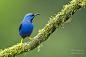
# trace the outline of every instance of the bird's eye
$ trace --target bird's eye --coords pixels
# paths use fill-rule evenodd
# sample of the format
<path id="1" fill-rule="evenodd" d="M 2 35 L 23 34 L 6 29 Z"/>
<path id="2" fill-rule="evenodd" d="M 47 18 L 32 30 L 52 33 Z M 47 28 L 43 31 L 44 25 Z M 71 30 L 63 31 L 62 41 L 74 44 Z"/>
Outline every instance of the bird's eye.
<path id="1" fill-rule="evenodd" d="M 35 15 L 33 14 L 29 16 L 31 16 L 31 17 Z"/>

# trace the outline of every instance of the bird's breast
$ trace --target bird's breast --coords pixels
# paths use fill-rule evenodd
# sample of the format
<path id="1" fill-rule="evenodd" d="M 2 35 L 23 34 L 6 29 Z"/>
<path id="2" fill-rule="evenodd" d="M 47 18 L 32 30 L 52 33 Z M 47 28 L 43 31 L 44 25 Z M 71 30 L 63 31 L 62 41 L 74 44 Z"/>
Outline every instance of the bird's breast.
<path id="1" fill-rule="evenodd" d="M 22 36 L 27 36 L 31 35 L 32 32 L 34 27 L 33 23 L 27 22 L 23 22 L 21 28 L 20 32 L 18 33 Z"/>

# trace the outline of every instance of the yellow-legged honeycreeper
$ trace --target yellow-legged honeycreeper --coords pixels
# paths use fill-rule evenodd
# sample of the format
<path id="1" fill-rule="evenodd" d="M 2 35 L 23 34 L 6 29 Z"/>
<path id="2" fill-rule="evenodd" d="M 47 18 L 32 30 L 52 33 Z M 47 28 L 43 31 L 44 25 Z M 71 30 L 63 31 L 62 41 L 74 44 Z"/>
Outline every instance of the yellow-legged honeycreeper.
<path id="1" fill-rule="evenodd" d="M 33 40 L 30 38 L 30 36 L 33 30 L 34 26 L 32 22 L 33 18 L 37 15 L 41 15 L 39 14 L 35 14 L 29 13 L 27 14 L 26 14 L 24 18 L 19 27 L 19 33 L 22 38 L 21 41 L 21 45 L 22 43 L 22 42 L 25 37 L 29 37 L 29 39 Z"/>

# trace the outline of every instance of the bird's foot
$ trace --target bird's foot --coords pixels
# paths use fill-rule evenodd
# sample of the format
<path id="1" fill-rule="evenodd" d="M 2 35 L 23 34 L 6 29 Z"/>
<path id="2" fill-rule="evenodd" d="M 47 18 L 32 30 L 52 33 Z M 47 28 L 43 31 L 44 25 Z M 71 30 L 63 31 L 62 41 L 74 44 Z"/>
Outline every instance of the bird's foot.
<path id="1" fill-rule="evenodd" d="M 22 37 L 21 42 L 19 45 L 20 47 L 23 43 L 22 44 L 23 39 Z"/>
<path id="2" fill-rule="evenodd" d="M 22 46 L 23 43 L 20 43 L 19 46 Z"/>

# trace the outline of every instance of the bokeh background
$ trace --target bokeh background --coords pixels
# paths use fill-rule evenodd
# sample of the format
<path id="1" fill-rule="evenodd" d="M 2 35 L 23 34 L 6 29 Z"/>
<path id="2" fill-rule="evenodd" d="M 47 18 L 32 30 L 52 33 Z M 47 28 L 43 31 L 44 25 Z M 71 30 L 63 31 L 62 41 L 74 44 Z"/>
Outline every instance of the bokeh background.
<path id="1" fill-rule="evenodd" d="M 61 11 L 61 9 L 64 7 L 62 6 L 68 4 L 70 0 L 0 0 L 0 49 L 4 49 L 12 46 L 18 43 L 20 43 L 21 39 L 20 35 L 19 34 L 19 28 L 20 24 L 24 17 L 27 13 L 39 13 L 43 15 L 37 16 L 33 19 L 34 27 L 33 34 L 32 32 L 31 38 L 32 38 L 38 34 L 38 30 L 42 29 L 45 25 L 49 19 L 50 16 L 54 16 L 54 14 L 56 14 Z M 81 10 L 77 11 L 72 17 L 72 18 L 71 22 L 64 24 L 64 29 L 59 28 L 50 36 L 48 40 L 41 44 L 43 45 L 40 49 L 42 50 L 39 52 L 38 53 L 37 48 L 29 52 L 21 54 L 22 55 L 16 56 L 19 57 L 86 57 L 86 8 L 82 7 Z M 30 41 L 28 40 L 30 39 L 26 38 L 22 41 L 25 42 Z M 79 52 L 81 54 L 72 54 L 74 53 L 72 52 L 77 53 Z M 79 51 L 80 50 L 82 51 Z"/>

